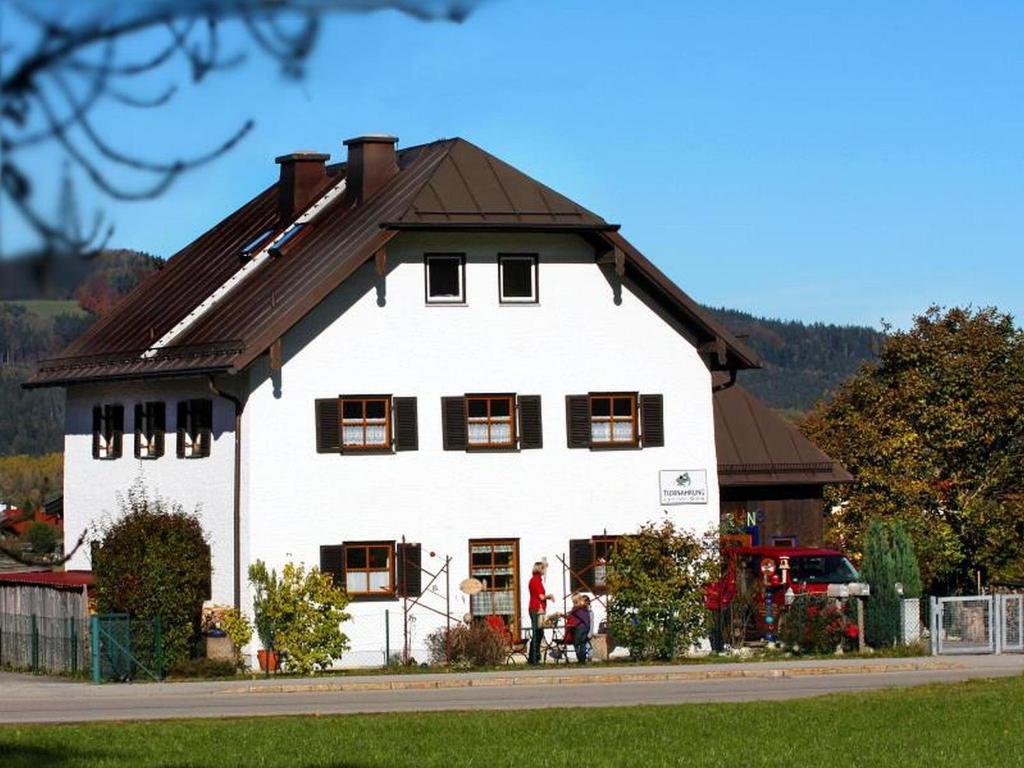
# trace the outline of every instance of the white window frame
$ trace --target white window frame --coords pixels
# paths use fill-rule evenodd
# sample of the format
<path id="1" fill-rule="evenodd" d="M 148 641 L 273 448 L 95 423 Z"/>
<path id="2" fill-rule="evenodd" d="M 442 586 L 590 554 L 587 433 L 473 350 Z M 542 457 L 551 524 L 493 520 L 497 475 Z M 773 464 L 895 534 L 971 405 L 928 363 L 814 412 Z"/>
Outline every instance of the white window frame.
<path id="1" fill-rule="evenodd" d="M 504 304 L 539 304 L 539 257 L 535 254 L 509 254 L 498 254 L 498 273 L 499 303 Z M 504 285 L 503 274 L 504 264 L 513 261 L 525 261 L 530 265 L 531 285 L 531 295 L 527 297 L 505 297 L 504 292 Z"/>
<path id="2" fill-rule="evenodd" d="M 427 304 L 434 305 L 466 305 L 466 254 L 452 253 L 437 253 L 435 254 L 425 254 L 424 259 L 424 269 L 425 299 Z M 458 296 L 441 296 L 437 297 L 431 296 L 430 273 L 431 262 L 438 261 L 448 261 L 455 260 L 459 266 L 458 273 L 459 287 Z"/>

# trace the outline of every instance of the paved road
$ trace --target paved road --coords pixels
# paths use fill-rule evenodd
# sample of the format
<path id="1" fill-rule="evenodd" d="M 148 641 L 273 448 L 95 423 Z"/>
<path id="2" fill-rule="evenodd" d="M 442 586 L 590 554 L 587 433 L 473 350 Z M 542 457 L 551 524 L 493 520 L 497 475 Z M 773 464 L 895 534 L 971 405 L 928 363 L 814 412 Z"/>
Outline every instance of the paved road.
<path id="1" fill-rule="evenodd" d="M 791 699 L 825 694 L 965 680 L 969 678 L 1016 675 L 1024 672 L 1024 657 L 960 657 L 919 664 L 920 669 L 896 668 L 885 671 L 858 671 L 856 664 L 823 673 L 821 662 L 814 668 L 793 664 L 723 665 L 733 676 L 698 680 L 651 680 L 609 683 L 564 681 L 557 684 L 528 683 L 500 686 L 445 687 L 413 690 L 280 690 L 281 681 L 254 685 L 247 683 L 192 683 L 113 685 L 95 686 L 0 673 L 0 722 L 15 723 L 307 714 L 330 714 L 443 710 L 516 709 L 562 706 L 568 700 L 579 706 L 594 706 Z M 750 667 L 758 677 L 735 676 Z M 444 676 L 453 685 L 463 678 Z M 285 681 L 299 688 L 302 682 Z M 777 671 L 779 676 L 762 676 Z M 361 679 L 381 681 L 381 677 Z"/>

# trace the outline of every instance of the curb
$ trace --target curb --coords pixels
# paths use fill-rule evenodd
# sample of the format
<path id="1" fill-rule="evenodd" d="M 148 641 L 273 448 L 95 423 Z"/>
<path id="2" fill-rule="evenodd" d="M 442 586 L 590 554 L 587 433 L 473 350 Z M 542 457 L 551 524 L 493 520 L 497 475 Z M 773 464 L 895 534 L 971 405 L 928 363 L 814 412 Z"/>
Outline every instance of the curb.
<path id="1" fill-rule="evenodd" d="M 809 667 L 771 667 L 763 669 L 713 670 L 694 670 L 648 673 L 641 672 L 561 675 L 552 674 L 512 675 L 498 674 L 475 678 L 451 678 L 428 680 L 394 680 L 346 682 L 292 683 L 227 688 L 216 692 L 223 694 L 255 693 L 260 694 L 429 690 L 438 689 L 557 685 L 602 684 L 654 682 L 703 681 L 743 678 L 754 679 L 770 679 L 812 676 L 872 674 L 892 672 L 925 671 L 963 669 L 963 664 L 933 661 L 884 664 L 867 664 L 848 667 L 823 666 Z"/>

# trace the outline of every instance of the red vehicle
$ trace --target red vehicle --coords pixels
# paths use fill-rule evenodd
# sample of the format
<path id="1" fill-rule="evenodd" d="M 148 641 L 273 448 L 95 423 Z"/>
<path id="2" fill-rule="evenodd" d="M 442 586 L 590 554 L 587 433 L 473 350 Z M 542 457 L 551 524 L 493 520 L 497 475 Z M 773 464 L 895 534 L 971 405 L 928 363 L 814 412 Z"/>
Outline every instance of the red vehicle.
<path id="1" fill-rule="evenodd" d="M 839 551 L 820 548 L 753 546 L 723 547 L 723 569 L 721 578 L 706 587 L 705 604 L 711 610 L 726 612 L 738 599 L 746 605 L 753 603 L 754 614 L 747 623 L 747 639 L 764 637 L 775 629 L 766 622 L 769 595 L 774 618 L 786 609 L 786 594 L 791 590 L 794 596 L 801 594 L 828 594 L 830 585 L 846 585 L 860 582 L 860 576 L 848 559 Z M 852 625 L 852 637 L 856 637 L 856 625 Z"/>

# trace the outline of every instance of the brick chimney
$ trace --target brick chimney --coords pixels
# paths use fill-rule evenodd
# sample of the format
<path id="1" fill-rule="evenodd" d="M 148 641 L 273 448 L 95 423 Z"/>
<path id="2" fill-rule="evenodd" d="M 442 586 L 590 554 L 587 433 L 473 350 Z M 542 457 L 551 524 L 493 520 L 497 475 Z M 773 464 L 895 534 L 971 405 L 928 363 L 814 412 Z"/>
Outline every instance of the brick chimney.
<path id="1" fill-rule="evenodd" d="M 330 155 L 308 151 L 301 151 L 277 157 L 275 161 L 280 165 L 279 196 L 279 215 L 282 223 L 293 220 L 300 212 L 308 206 L 327 184 L 326 163 Z"/>
<path id="2" fill-rule="evenodd" d="M 397 137 L 380 134 L 372 134 L 350 139 L 343 142 L 348 151 L 348 159 L 346 175 L 347 195 L 356 205 L 368 199 L 388 181 L 398 173 L 397 157 L 395 149 Z"/>

